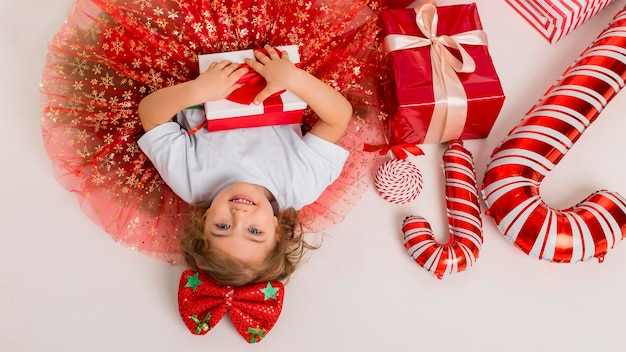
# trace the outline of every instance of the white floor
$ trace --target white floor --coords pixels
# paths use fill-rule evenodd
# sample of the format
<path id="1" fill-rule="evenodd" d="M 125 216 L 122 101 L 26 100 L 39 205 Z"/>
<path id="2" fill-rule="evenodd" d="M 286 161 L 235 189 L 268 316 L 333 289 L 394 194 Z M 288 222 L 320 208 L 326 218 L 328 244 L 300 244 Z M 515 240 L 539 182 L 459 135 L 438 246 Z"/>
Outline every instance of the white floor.
<path id="1" fill-rule="evenodd" d="M 250 347 L 238 336 L 227 318 L 203 338 L 190 335 L 179 319 L 176 304 L 177 281 L 182 268 L 159 262 L 114 243 L 106 234 L 83 215 L 74 196 L 57 185 L 40 137 L 38 84 L 46 53 L 46 45 L 63 21 L 71 0 L 3 0 L 0 6 L 0 105 L 4 111 L 0 131 L 1 168 L 0 177 L 0 351 L 237 351 L 382 351 L 418 350 L 425 351 L 624 351 L 623 319 L 626 313 L 626 244 L 618 244 L 600 265 L 596 260 L 570 265 L 549 263 L 527 257 L 498 233 L 490 218 L 484 217 L 484 244 L 478 262 L 467 271 L 439 280 L 415 264 L 401 245 L 400 221 L 409 214 L 426 215 L 438 235 L 447 233 L 440 167 L 442 146 L 426 146 L 427 157 L 419 159 L 426 189 L 416 201 L 403 207 L 382 201 L 372 186 L 346 220 L 328 231 L 323 245 L 289 282 L 283 313 L 273 330 L 261 344 Z M 489 139 L 465 143 L 476 159 L 479 178 L 483 174 L 488 154 L 574 59 L 588 46 L 626 2 L 618 0 L 556 45 L 550 45 L 502 1 L 476 0 L 490 43 L 490 49 L 508 98 Z M 569 207 L 596 190 L 607 189 L 626 194 L 626 167 L 624 161 L 626 95 L 618 95 L 542 185 L 542 196 L 554 207 Z M 439 0 L 440 5 L 464 2 Z"/>

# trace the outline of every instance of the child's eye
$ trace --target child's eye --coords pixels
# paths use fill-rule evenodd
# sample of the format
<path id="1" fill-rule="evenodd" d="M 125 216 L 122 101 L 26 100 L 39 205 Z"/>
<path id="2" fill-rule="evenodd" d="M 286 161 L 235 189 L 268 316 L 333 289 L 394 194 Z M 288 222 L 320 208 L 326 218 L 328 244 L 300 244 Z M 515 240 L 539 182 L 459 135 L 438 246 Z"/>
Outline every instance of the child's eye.
<path id="1" fill-rule="evenodd" d="M 230 225 L 222 223 L 218 224 L 215 225 L 220 229 L 225 230 L 230 228 Z"/>
<path id="2" fill-rule="evenodd" d="M 260 234 L 260 230 L 259 230 L 256 228 L 250 228 L 249 231 L 250 233 L 255 234 Z"/>

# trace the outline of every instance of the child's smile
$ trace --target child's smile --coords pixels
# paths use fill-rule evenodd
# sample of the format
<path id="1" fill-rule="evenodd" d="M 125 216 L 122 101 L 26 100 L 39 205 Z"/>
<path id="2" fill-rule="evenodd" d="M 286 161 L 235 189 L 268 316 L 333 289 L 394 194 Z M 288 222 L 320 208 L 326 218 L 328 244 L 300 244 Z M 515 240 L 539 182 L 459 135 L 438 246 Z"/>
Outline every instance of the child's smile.
<path id="1" fill-rule="evenodd" d="M 212 247 L 219 250 L 236 259 L 252 263 L 259 263 L 264 261 L 269 252 L 274 248 L 277 242 L 276 233 L 277 219 L 274 215 L 272 207 L 268 198 L 270 194 L 264 186 L 241 182 L 227 187 L 216 196 L 206 213 L 205 228 L 205 233 L 209 239 Z"/>
<path id="2" fill-rule="evenodd" d="M 232 202 L 250 205 L 255 205 L 257 204 L 248 198 L 249 197 L 239 195 L 237 196 L 236 196 L 230 200 Z"/>

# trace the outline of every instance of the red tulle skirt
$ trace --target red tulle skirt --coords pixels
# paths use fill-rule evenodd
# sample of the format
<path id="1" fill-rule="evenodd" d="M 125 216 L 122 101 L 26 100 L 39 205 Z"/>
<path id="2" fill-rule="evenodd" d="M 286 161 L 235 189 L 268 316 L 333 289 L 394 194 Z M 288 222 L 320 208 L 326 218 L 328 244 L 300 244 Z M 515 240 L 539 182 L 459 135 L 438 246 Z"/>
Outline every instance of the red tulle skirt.
<path id="1" fill-rule="evenodd" d="M 302 210 L 306 231 L 320 232 L 341 221 L 369 186 L 379 154 L 363 152 L 363 144 L 381 144 L 385 142 L 381 119 L 382 111 L 378 91 L 384 76 L 378 12 L 386 6 L 384 1 L 313 0 L 309 1 L 271 0 L 210 1 L 206 0 L 79 0 L 73 5 L 67 20 L 51 41 L 42 78 L 42 108 L 41 123 L 44 142 L 55 169 L 55 175 L 62 185 L 77 195 L 85 212 L 117 241 L 154 257 L 174 263 L 181 261 L 179 239 L 183 228 L 189 224 L 192 207 L 181 200 L 168 187 L 135 142 L 143 133 L 137 114 L 137 105 L 143 97 L 158 88 L 193 79 L 199 74 L 197 58 L 200 54 L 250 49 L 268 44 L 275 46 L 295 44 L 300 46 L 301 67 L 343 93 L 353 104 L 355 113 L 347 132 L 339 143 L 352 153 L 342 174 L 315 203 Z M 304 128 L 310 127 L 318 118 L 308 109 L 305 113 Z"/>

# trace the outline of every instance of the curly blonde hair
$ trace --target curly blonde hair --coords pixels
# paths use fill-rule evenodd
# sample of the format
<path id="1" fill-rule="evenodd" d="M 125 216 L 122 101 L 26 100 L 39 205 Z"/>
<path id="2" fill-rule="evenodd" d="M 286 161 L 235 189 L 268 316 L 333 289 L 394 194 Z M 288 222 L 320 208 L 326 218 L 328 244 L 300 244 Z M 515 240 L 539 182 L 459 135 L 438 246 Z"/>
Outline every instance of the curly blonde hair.
<path id="1" fill-rule="evenodd" d="M 310 244 L 304 240 L 304 232 L 301 225 L 298 212 L 292 208 L 277 213 L 278 223 L 276 231 L 279 238 L 276 245 L 261 265 L 254 265 L 230 257 L 220 251 L 213 249 L 204 231 L 207 206 L 197 206 L 192 216 L 192 224 L 185 229 L 181 244 L 187 265 L 195 270 L 201 270 L 215 280 L 227 285 L 239 286 L 251 283 L 272 280 L 279 280 L 286 281 L 295 270 L 308 249 L 315 249 L 319 247 Z"/>

